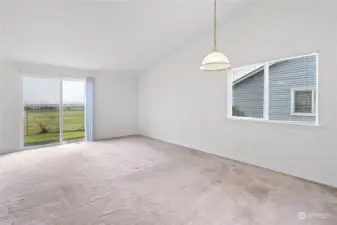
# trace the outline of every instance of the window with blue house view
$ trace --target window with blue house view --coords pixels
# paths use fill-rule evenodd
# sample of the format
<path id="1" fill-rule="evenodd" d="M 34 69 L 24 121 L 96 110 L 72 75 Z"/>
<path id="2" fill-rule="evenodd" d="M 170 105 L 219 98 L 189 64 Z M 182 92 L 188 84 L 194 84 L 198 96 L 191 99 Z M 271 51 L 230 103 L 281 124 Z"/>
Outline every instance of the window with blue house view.
<path id="1" fill-rule="evenodd" d="M 236 68 L 230 71 L 228 82 L 229 86 L 228 96 L 229 104 L 228 108 L 229 118 L 235 118 L 287 122 L 301 124 L 318 125 L 318 108 L 317 71 L 318 53 L 277 60 Z"/>

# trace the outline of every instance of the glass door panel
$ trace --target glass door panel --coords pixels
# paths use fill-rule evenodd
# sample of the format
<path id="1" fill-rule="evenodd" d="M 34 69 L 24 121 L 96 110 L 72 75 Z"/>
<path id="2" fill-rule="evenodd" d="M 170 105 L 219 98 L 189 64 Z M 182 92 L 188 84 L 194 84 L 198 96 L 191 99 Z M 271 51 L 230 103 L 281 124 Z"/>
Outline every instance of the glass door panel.
<path id="1" fill-rule="evenodd" d="M 60 94 L 60 80 L 56 79 L 50 79 L 30 77 L 23 77 L 23 91 L 24 113 L 24 146 L 44 145 L 45 144 L 60 143 Z"/>
<path id="2" fill-rule="evenodd" d="M 63 139 L 63 142 L 76 141 L 84 140 L 85 138 L 85 82 L 80 80 L 62 80 L 62 109 L 63 127 L 63 131 L 62 135 Z"/>

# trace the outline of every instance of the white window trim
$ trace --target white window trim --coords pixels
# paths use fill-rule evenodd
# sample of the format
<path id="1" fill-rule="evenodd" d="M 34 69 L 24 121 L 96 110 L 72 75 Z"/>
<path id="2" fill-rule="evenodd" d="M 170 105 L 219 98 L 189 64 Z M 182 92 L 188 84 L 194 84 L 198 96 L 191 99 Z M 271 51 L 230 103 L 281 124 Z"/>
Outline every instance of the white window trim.
<path id="1" fill-rule="evenodd" d="M 296 116 L 307 116 L 309 117 L 316 116 L 316 101 L 315 97 L 316 89 L 313 87 L 304 87 L 300 88 L 295 88 L 291 89 L 291 115 Z M 296 113 L 295 110 L 295 92 L 298 91 L 311 91 L 312 93 L 312 108 L 311 106 L 312 113 Z"/>
<path id="2" fill-rule="evenodd" d="M 241 66 L 232 69 L 227 72 L 227 108 L 227 119 L 234 120 L 250 121 L 263 122 L 267 122 L 281 124 L 302 125 L 307 126 L 319 126 L 319 90 L 319 58 L 319 51 L 313 53 L 301 55 L 290 57 L 286 57 L 279 59 L 267 61 L 260 63 L 251 63 L 254 64 L 264 64 L 265 67 L 267 63 L 268 64 L 273 63 L 280 61 L 300 58 L 310 56 L 316 56 L 316 87 L 310 88 L 306 87 L 306 89 L 313 90 L 313 112 L 315 112 L 311 114 L 299 113 L 295 113 L 291 115 L 304 116 L 315 116 L 315 124 L 307 124 L 306 122 L 298 121 L 279 121 L 269 120 L 269 67 L 267 71 L 267 75 L 265 74 L 266 79 L 264 84 L 268 84 L 267 89 L 265 86 L 264 99 L 264 114 L 263 118 L 242 117 L 234 116 L 232 111 L 233 103 L 233 71 L 242 68 L 246 66 Z M 291 114 L 293 111 L 293 97 L 292 95 L 291 104 Z M 268 103 L 265 103 L 267 99 Z M 268 114 L 266 115 L 266 111 Z"/>
<path id="3" fill-rule="evenodd" d="M 317 124 L 303 121 L 299 122 L 300 121 L 291 121 L 273 120 L 266 120 L 262 118 L 244 117 L 232 116 L 228 116 L 227 119 L 237 121 L 248 121 L 253 122 L 270 123 L 275 124 L 292 125 L 305 126 L 314 127 L 318 127 L 318 125 Z"/>
<path id="4" fill-rule="evenodd" d="M 270 94 L 269 85 L 269 79 L 270 63 L 268 62 L 264 64 L 264 103 L 263 118 L 268 121 L 269 119 L 269 92 Z"/>
<path id="5" fill-rule="evenodd" d="M 233 103 L 233 70 L 229 70 L 227 74 L 227 106 L 227 117 L 232 117 L 233 115 L 233 109 L 232 111 Z"/>

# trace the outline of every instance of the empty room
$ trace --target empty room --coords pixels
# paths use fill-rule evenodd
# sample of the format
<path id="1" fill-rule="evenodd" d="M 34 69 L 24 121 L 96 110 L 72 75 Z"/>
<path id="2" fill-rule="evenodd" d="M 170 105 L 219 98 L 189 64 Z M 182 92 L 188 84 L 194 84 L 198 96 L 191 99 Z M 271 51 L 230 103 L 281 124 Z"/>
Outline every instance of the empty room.
<path id="1" fill-rule="evenodd" d="M 84 0 L 0 0 L 0 225 L 337 225 L 337 2 L 332 0 Z"/>

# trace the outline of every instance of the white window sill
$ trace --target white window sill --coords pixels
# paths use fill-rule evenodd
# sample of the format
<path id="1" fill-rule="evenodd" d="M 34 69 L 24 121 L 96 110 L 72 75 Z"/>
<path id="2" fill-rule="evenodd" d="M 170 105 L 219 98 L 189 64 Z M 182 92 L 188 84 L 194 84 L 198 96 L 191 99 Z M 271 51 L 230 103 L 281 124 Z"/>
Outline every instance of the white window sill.
<path id="1" fill-rule="evenodd" d="M 314 117 L 317 115 L 313 113 L 291 113 L 292 116 L 303 116 L 310 117 Z"/>
<path id="2" fill-rule="evenodd" d="M 229 116 L 226 118 L 230 120 L 247 121 L 257 122 L 268 123 L 278 124 L 293 125 L 305 126 L 314 127 L 318 127 L 321 125 L 313 123 L 309 123 L 294 121 L 284 121 L 270 120 L 266 120 L 262 118 L 257 118 L 245 117 Z"/>

